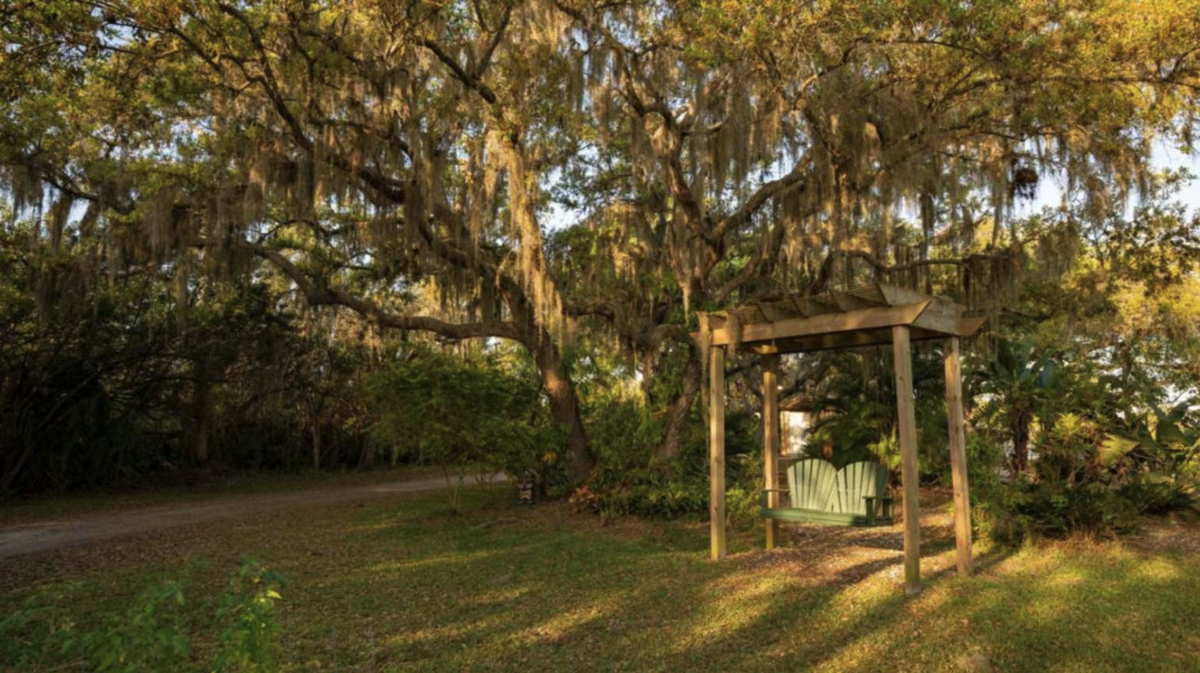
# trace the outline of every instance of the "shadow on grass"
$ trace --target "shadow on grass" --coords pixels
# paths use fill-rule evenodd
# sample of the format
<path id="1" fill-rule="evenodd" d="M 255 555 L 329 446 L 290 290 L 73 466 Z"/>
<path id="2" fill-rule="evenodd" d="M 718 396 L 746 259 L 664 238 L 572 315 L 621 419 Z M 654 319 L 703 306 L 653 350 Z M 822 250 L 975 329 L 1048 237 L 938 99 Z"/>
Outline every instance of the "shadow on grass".
<path id="1" fill-rule="evenodd" d="M 307 598 L 337 614 L 363 606 L 362 594 L 367 592 L 383 614 L 369 616 L 375 634 L 384 634 L 372 660 L 403 668 L 446 670 L 479 667 L 588 670 L 612 668 L 616 662 L 642 669 L 742 670 L 783 663 L 805 668 L 829 659 L 904 614 L 909 604 L 894 582 L 880 576 L 882 571 L 901 562 L 901 557 L 874 560 L 842 569 L 833 582 L 815 584 L 802 576 L 748 571 L 737 558 L 717 564 L 705 560 L 706 541 L 696 529 L 663 524 L 641 539 L 623 539 L 586 520 L 579 527 L 524 524 L 512 510 L 503 515 L 513 523 L 479 529 L 476 517 L 404 516 L 385 529 L 373 528 L 372 546 L 396 547 L 390 561 L 363 566 Z M 891 548 L 887 534 L 853 539 L 853 544 Z M 936 540 L 926 546 L 926 554 L 937 555 L 953 548 L 953 541 Z M 996 559 L 980 558 L 981 568 L 1000 561 Z M 942 573 L 933 573 L 927 582 L 941 582 Z"/>

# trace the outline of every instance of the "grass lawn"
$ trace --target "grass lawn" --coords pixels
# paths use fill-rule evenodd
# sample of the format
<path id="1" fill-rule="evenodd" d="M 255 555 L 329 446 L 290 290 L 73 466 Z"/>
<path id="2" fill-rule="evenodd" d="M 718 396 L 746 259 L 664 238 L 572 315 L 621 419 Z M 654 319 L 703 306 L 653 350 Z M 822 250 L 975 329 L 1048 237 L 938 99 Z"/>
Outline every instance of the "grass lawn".
<path id="1" fill-rule="evenodd" d="M 420 494 L 178 529 L 31 558 L 0 561 L 0 588 L 10 609 L 38 591 L 55 612 L 84 628 L 128 607 L 131 597 L 158 580 L 183 577 L 187 601 L 181 615 L 193 635 L 192 657 L 199 671 L 210 658 L 216 632 L 215 603 L 244 552 L 287 577 L 280 608 L 284 670 L 395 671 L 747 670 L 888 671 L 1200 671 L 1200 533 L 1192 524 L 1129 542 L 1045 544 L 1012 552 L 977 547 L 979 573 L 968 580 L 955 577 L 945 506 L 936 504 L 924 525 L 926 592 L 912 600 L 902 596 L 899 528 L 852 531 L 807 526 L 789 529 L 788 547 L 769 554 L 755 550 L 756 533 L 734 536 L 731 559 L 718 563 L 707 561 L 707 525 L 625 521 L 609 525 L 557 503 L 519 509 L 509 487 L 470 490 L 462 516 L 448 513 L 444 494 Z M 0 662 L 11 662 L 19 643 L 0 639 Z M 38 671 L 70 663 L 51 653 Z"/>

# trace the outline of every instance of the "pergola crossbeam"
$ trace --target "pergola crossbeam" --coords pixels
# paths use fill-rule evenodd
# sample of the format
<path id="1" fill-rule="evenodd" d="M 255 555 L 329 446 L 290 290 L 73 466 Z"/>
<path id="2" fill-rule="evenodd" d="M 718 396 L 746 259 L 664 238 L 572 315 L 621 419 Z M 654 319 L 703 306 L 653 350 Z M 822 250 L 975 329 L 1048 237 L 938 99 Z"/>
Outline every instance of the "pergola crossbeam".
<path id="1" fill-rule="evenodd" d="M 741 335 L 736 342 L 749 345 L 755 342 L 772 341 L 814 335 L 827 335 L 912 324 L 929 305 L 927 300 L 919 303 L 897 306 L 861 309 L 767 322 L 740 324 Z M 735 342 L 730 325 L 727 321 L 723 326 L 713 330 L 710 343 L 714 346 L 724 346 Z"/>

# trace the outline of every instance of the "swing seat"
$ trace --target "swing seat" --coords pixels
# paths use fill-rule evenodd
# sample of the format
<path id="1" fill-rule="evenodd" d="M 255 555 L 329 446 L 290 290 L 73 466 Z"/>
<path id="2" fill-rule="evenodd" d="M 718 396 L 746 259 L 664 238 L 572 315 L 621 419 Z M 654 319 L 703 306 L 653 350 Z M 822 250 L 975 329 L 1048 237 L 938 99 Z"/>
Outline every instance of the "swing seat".
<path id="1" fill-rule="evenodd" d="M 882 465 L 870 462 L 851 463 L 839 470 L 827 461 L 816 459 L 805 459 L 796 462 L 787 471 L 789 489 L 769 489 L 762 492 L 760 515 L 764 518 L 794 522 L 810 522 L 829 525 L 869 527 L 892 525 L 892 498 L 886 495 L 888 472 Z M 769 494 L 774 492 L 790 494 L 790 507 L 768 507 Z"/>

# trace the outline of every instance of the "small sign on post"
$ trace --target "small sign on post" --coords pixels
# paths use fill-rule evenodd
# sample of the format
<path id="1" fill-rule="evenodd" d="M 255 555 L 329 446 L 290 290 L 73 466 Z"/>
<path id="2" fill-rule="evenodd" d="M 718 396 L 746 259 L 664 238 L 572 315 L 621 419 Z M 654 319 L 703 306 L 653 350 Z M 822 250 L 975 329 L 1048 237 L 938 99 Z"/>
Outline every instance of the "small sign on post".
<path id="1" fill-rule="evenodd" d="M 530 505 L 534 504 L 534 480 L 528 476 L 524 476 L 518 482 L 518 492 L 520 505 Z"/>

